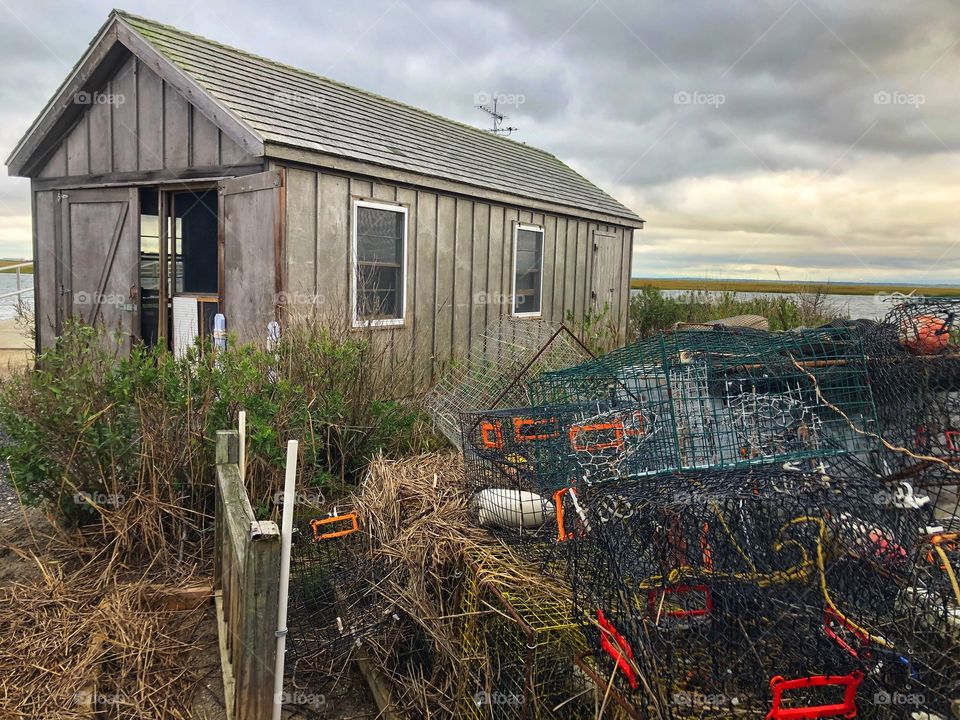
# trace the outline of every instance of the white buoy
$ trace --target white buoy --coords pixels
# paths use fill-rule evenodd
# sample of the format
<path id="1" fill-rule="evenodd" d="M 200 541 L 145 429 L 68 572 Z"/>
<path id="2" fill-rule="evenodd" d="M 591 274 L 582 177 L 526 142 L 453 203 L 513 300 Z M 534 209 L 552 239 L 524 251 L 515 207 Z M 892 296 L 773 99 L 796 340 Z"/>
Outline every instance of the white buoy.
<path id="1" fill-rule="evenodd" d="M 540 528 L 555 515 L 555 509 L 551 501 L 533 492 L 501 488 L 481 490 L 475 497 L 474 501 L 477 507 L 479 525 L 486 527 L 536 529 Z"/>

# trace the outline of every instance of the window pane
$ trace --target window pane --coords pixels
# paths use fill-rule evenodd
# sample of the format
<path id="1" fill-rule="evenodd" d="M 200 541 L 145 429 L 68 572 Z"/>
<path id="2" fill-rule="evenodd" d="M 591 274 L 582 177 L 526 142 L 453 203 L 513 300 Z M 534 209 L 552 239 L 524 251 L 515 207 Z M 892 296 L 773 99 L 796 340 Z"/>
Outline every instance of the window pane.
<path id="1" fill-rule="evenodd" d="M 401 319 L 403 314 L 404 270 L 402 266 L 405 235 L 404 214 L 396 211 L 358 206 L 356 235 L 357 251 L 357 317 L 361 319 Z"/>
<path id="2" fill-rule="evenodd" d="M 540 313 L 540 294 L 542 263 L 542 249 L 543 233 L 539 231 L 520 229 L 517 233 L 517 240 L 515 252 L 516 271 L 515 282 L 514 313 Z"/>
<path id="3" fill-rule="evenodd" d="M 401 317 L 398 293 L 400 269 L 365 265 L 361 265 L 358 280 L 358 316 L 368 319 L 397 318 Z"/>
<path id="4" fill-rule="evenodd" d="M 402 260 L 403 213 L 359 206 L 357 214 L 357 252 L 359 261 L 398 263 Z"/>

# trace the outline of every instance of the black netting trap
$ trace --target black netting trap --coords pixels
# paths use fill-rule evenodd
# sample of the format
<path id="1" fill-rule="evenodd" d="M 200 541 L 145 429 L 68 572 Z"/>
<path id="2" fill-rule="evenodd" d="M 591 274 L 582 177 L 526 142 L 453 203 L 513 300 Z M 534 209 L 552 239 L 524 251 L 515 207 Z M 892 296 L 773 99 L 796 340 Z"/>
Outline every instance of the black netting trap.
<path id="1" fill-rule="evenodd" d="M 905 509 L 886 502 L 884 484 L 857 461 L 839 457 L 814 471 L 785 470 L 775 465 L 735 471 L 673 473 L 645 483 L 631 482 L 592 487 L 580 495 L 580 513 L 568 516 L 569 552 L 576 610 L 592 647 L 591 659 L 598 674 L 608 679 L 641 717 L 818 717 L 845 714 L 791 715 L 784 709 L 844 707 L 844 712 L 859 708 L 863 717 L 949 717 L 960 688 L 957 613 L 955 536 L 930 530 L 931 509 Z"/>
<path id="2" fill-rule="evenodd" d="M 591 468 L 610 467 L 611 457 L 617 465 L 615 475 L 640 476 L 678 470 L 738 467 L 774 462 L 792 462 L 866 450 L 875 446 L 876 422 L 861 334 L 852 327 L 776 333 L 719 328 L 712 331 L 675 332 L 640 341 L 602 357 L 562 371 L 545 373 L 530 383 L 531 402 L 536 406 L 580 407 L 583 413 L 580 430 L 567 432 L 565 445 L 557 448 L 571 463 L 569 474 L 586 479 Z M 593 477 L 606 480 L 604 473 L 594 470 Z"/>
<path id="3" fill-rule="evenodd" d="M 399 616 L 381 593 L 376 592 L 377 584 L 385 577 L 386 565 L 371 552 L 369 537 L 358 527 L 355 514 L 348 513 L 296 522 L 292 542 L 288 608 L 287 671 L 293 675 L 300 669 L 316 670 L 330 664 L 340 663 L 360 646 L 363 639 L 382 632 L 399 621 Z"/>
<path id="4" fill-rule="evenodd" d="M 932 503 L 940 521 L 948 522 L 956 513 L 958 501 L 957 485 L 960 480 L 960 350 L 957 324 L 960 319 L 960 298 L 911 298 L 900 301 L 890 310 L 885 319 L 868 337 L 870 379 L 876 401 L 880 433 L 886 443 L 876 458 L 876 466 L 886 476 L 899 483 L 897 490 L 903 504 Z"/>

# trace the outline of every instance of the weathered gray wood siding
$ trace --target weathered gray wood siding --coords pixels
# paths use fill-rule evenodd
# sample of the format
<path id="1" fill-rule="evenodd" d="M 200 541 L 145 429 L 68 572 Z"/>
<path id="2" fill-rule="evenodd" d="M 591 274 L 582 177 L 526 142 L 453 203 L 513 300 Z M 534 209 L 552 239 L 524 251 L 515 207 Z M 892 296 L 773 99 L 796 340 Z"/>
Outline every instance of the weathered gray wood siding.
<path id="1" fill-rule="evenodd" d="M 131 55 L 98 93 L 87 95 L 87 108 L 57 146 L 39 174 L 41 178 L 97 176 L 119 173 L 142 172 L 255 164 L 262 159 L 251 156 L 148 67 Z"/>
<path id="2" fill-rule="evenodd" d="M 593 235 L 613 236 L 623 245 L 620 263 L 610 263 L 613 276 L 602 284 L 620 288 L 612 296 L 608 316 L 625 331 L 633 231 L 629 228 L 498 204 L 302 167 L 286 166 L 286 304 L 295 311 L 319 305 L 321 311 L 348 314 L 350 298 L 353 200 L 371 199 L 401 204 L 408 208 L 406 295 L 406 321 L 403 327 L 372 330 L 397 353 L 411 356 L 417 377 L 410 379 L 419 387 L 450 358 L 466 354 L 489 322 L 510 311 L 508 299 L 512 289 L 514 225 L 519 221 L 544 227 L 544 274 L 542 294 L 542 317 L 549 322 L 565 321 L 569 311 L 579 323 L 592 306 Z"/>

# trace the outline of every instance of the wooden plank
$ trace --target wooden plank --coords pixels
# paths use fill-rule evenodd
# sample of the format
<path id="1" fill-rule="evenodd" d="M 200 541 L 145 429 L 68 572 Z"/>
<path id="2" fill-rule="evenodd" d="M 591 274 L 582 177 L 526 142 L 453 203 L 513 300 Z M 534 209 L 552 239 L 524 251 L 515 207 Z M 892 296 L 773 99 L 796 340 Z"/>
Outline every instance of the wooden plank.
<path id="1" fill-rule="evenodd" d="M 372 184 L 372 191 L 371 195 L 373 199 L 390 202 L 395 202 L 398 200 L 397 195 L 397 190 L 396 186 L 376 182 Z"/>
<path id="2" fill-rule="evenodd" d="M 476 347 L 487 325 L 490 299 L 489 292 L 489 266 L 488 262 L 489 242 L 490 205 L 481 203 L 473 203 L 473 236 L 471 286 L 471 309 L 470 336 L 468 346 L 470 353 Z"/>
<path id="3" fill-rule="evenodd" d="M 454 283 L 456 228 L 456 207 L 454 197 L 442 195 L 438 197 L 437 220 L 436 278 L 436 289 L 434 353 L 435 363 L 442 369 L 450 360 L 452 348 L 454 304 Z"/>
<path id="4" fill-rule="evenodd" d="M 276 294 L 275 247 L 278 226 L 277 219 L 281 210 L 279 193 L 280 173 L 276 170 L 220 182 L 220 207 L 224 254 L 223 260 L 225 312 L 229 330 L 235 334 L 239 342 L 260 342 L 265 335 L 267 324 L 275 318 Z"/>
<path id="5" fill-rule="evenodd" d="M 541 219 L 544 230 L 542 253 L 543 260 L 542 275 L 541 310 L 542 317 L 549 322 L 556 322 L 560 320 L 553 315 L 553 294 L 555 263 L 555 254 L 557 219 L 554 215 L 547 215 Z"/>
<path id="6" fill-rule="evenodd" d="M 578 221 L 577 226 L 576 255 L 576 270 L 575 277 L 576 281 L 574 303 L 574 315 L 578 323 L 582 321 L 587 308 L 587 297 L 589 278 L 589 270 L 592 245 L 589 241 L 589 221 Z"/>
<path id="7" fill-rule="evenodd" d="M 57 259 L 55 235 L 58 209 L 55 191 L 35 192 L 36 201 L 34 227 L 36 239 L 36 249 L 34 257 L 35 309 L 35 320 L 40 348 L 45 349 L 51 348 L 55 341 L 57 317 L 56 312 L 57 299 L 56 270 Z"/>
<path id="8" fill-rule="evenodd" d="M 342 319 L 352 317 L 350 305 L 351 261 L 351 204 L 349 180 L 343 176 L 324 174 L 319 177 L 317 233 L 316 240 L 317 273 L 316 288 L 322 314 L 335 315 Z"/>
<path id="9" fill-rule="evenodd" d="M 418 218 L 418 210 L 417 193 L 414 189 L 394 187 L 396 202 L 407 208 L 405 287 L 404 287 L 405 321 L 404 326 L 393 331 L 393 361 L 395 366 L 406 371 L 401 381 L 413 390 L 417 379 L 415 348 L 414 342 L 416 327 L 416 280 L 417 256 L 419 252 L 419 244 L 417 240 Z"/>
<path id="10" fill-rule="evenodd" d="M 286 171 L 286 204 L 285 213 L 287 290 L 286 305 L 294 313 L 311 309 L 314 305 L 317 275 L 316 261 L 317 247 L 317 229 L 318 173 L 289 167 Z"/>
<path id="11" fill-rule="evenodd" d="M 55 152 L 50 158 L 39 174 L 39 178 L 59 178 L 67 175 L 67 153 L 65 144 L 61 144 Z"/>
<path id="12" fill-rule="evenodd" d="M 633 247 L 635 231 L 629 228 L 622 228 L 624 240 L 624 256 L 621 271 L 621 277 L 622 285 L 619 292 L 621 300 L 620 319 L 621 331 L 625 340 L 628 336 L 629 326 L 629 313 L 633 255 Z"/>
<path id="13" fill-rule="evenodd" d="M 504 241 L 502 267 L 504 293 L 507 297 L 505 312 L 510 315 L 513 311 L 513 301 L 512 297 L 513 289 L 513 271 L 515 228 L 520 219 L 519 209 L 509 208 L 504 211 Z"/>
<path id="14" fill-rule="evenodd" d="M 88 123 L 86 112 L 78 121 L 66 138 L 66 175 L 89 175 L 89 158 Z"/>
<path id="15" fill-rule="evenodd" d="M 355 199 L 372 199 L 373 195 L 373 185 L 371 181 L 358 178 L 350 177 L 350 194 Z"/>
<path id="16" fill-rule="evenodd" d="M 228 645 L 229 631 L 225 619 L 223 595 L 221 591 L 216 591 L 214 597 L 218 635 L 218 646 L 221 665 L 226 717 L 227 720 L 234 720 L 236 716 L 236 711 L 234 706 L 235 682 L 232 665 L 230 661 Z"/>
<path id="17" fill-rule="evenodd" d="M 226 133 L 221 130 L 219 134 L 220 156 L 222 164 L 227 167 L 237 166 L 247 164 L 254 161 L 254 156 L 247 152 Z"/>
<path id="18" fill-rule="evenodd" d="M 262 720 L 272 715 L 276 652 L 276 626 L 279 584 L 280 556 L 280 533 L 273 522 L 262 522 L 260 535 L 248 543 L 243 578 L 243 603 L 240 623 L 244 647 L 244 659 L 237 677 L 237 720 Z"/>
<path id="19" fill-rule="evenodd" d="M 552 316 L 556 322 L 564 322 L 564 316 L 566 261 L 566 247 L 567 219 L 559 216 L 556 221 L 555 246 L 553 284 L 553 301 Z"/>
<path id="20" fill-rule="evenodd" d="M 392 700 L 389 682 L 377 668 L 368 658 L 358 654 L 355 659 L 358 668 L 368 684 L 379 711 L 378 717 L 382 720 L 400 720 L 400 716 L 394 711 L 395 704 Z"/>
<path id="21" fill-rule="evenodd" d="M 113 151 L 112 166 L 114 172 L 128 172 L 138 170 L 137 117 L 137 60 L 131 57 L 124 63 L 111 83 L 116 96 L 124 101 L 111 104 L 112 114 Z"/>
<path id="22" fill-rule="evenodd" d="M 490 305 L 488 306 L 486 320 L 488 324 L 507 312 L 507 304 L 505 300 L 510 291 L 509 287 L 505 288 L 503 284 L 504 280 L 503 262 L 504 254 L 504 208 L 499 205 L 492 205 L 490 209 L 488 237 L 488 271 L 487 290 L 490 296 Z"/>
<path id="23" fill-rule="evenodd" d="M 436 271 L 437 243 L 437 195 L 426 192 L 417 192 L 417 217 L 414 232 L 415 258 L 411 268 L 412 280 L 415 286 L 413 301 L 413 354 L 416 362 L 414 387 L 424 386 L 432 381 L 434 370 L 434 339 L 437 328 L 434 319 L 437 283 Z"/>
<path id="24" fill-rule="evenodd" d="M 164 134 L 163 80 L 147 66 L 139 65 L 137 75 L 137 122 L 139 146 L 138 170 L 157 170 L 163 167 L 164 150 L 163 146 Z"/>
<path id="25" fill-rule="evenodd" d="M 453 286 L 454 308 L 451 342 L 451 350 L 453 357 L 464 357 L 469 349 L 471 317 L 471 289 L 473 273 L 473 201 L 456 198 L 456 232 L 454 256 L 454 271 Z"/>
<path id="26" fill-rule="evenodd" d="M 575 318 L 575 292 L 577 281 L 577 242 L 579 221 L 569 220 L 567 224 L 566 233 L 565 264 L 564 292 L 563 315 L 565 322 L 569 313 Z"/>
<path id="27" fill-rule="evenodd" d="M 123 187 L 171 184 L 181 186 L 185 180 L 202 181 L 200 180 L 214 181 L 226 178 L 225 169 L 219 166 L 179 170 L 164 169 L 153 171 L 120 172 L 97 176 L 62 177 L 36 180 L 35 185 L 36 190 L 86 188 Z M 258 164 L 230 168 L 230 176 L 238 176 L 263 172 L 263 166 Z"/>
<path id="28" fill-rule="evenodd" d="M 96 103 L 91 106 L 87 113 L 89 125 L 88 133 L 89 141 L 89 175 L 99 175 L 112 172 L 112 149 L 113 141 L 111 104 L 105 103 Z M 113 96 L 112 83 L 108 83 L 105 87 L 104 92 L 109 97 Z"/>
<path id="29" fill-rule="evenodd" d="M 220 166 L 219 129 L 200 112 L 191 106 L 191 152 L 190 165 L 194 167 Z"/>
<path id="30" fill-rule="evenodd" d="M 163 167 L 177 169 L 187 168 L 190 164 L 190 147 L 191 135 L 189 103 L 170 85 L 164 83 L 163 90 Z"/>

